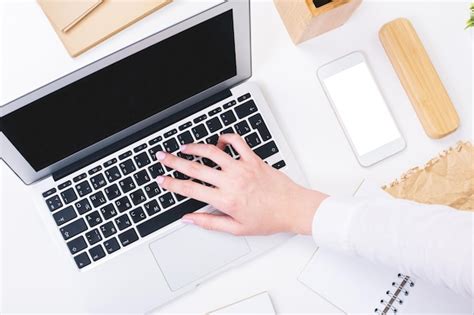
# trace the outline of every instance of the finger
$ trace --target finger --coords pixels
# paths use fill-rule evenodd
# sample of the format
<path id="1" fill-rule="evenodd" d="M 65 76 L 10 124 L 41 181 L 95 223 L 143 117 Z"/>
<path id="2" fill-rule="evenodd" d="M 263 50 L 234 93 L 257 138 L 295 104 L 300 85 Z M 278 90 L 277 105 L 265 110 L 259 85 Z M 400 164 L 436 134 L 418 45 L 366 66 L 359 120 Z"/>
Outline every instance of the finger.
<path id="1" fill-rule="evenodd" d="M 230 167 L 235 161 L 223 151 L 213 145 L 207 144 L 192 144 L 188 144 L 181 147 L 181 152 L 188 154 L 194 155 L 207 158 L 211 160 L 217 164 L 222 168 Z"/>
<path id="2" fill-rule="evenodd" d="M 163 164 L 171 168 L 189 176 L 193 178 L 198 179 L 215 186 L 219 186 L 223 180 L 222 178 L 223 176 L 222 172 L 201 164 L 181 158 L 171 154 L 159 151 L 156 156 L 159 161 Z"/>
<path id="3" fill-rule="evenodd" d="M 219 199 L 219 193 L 217 189 L 213 188 L 200 184 L 194 182 L 190 180 L 180 180 L 167 176 L 158 176 L 157 179 L 157 183 L 163 188 L 171 192 L 207 203 L 213 205 L 217 204 Z"/>
<path id="4" fill-rule="evenodd" d="M 191 213 L 193 214 L 188 214 L 183 217 L 182 220 L 188 223 L 191 223 L 208 230 L 223 232 L 228 233 L 235 235 L 242 235 L 242 227 L 240 223 L 236 221 L 231 217 L 227 215 L 218 215 L 206 213 Z"/>
<path id="5" fill-rule="evenodd" d="M 244 161 L 255 157 L 255 154 L 243 139 L 243 138 L 236 134 L 224 134 L 219 137 L 219 138 L 217 146 L 221 148 L 225 147 L 227 145 L 231 145 Z"/>

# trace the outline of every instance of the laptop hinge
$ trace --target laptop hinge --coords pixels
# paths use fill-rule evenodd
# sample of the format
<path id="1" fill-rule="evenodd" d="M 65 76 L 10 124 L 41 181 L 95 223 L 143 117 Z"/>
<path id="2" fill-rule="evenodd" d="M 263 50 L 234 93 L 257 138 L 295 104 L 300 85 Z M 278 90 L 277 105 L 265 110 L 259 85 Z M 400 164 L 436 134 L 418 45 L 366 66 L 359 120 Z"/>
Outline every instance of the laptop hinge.
<path id="1" fill-rule="evenodd" d="M 96 152 L 85 158 L 73 163 L 66 167 L 57 171 L 52 174 L 54 180 L 57 181 L 96 161 L 148 136 L 148 135 L 152 134 L 193 114 L 203 109 L 232 96 L 230 89 L 226 89 L 211 96 L 177 113 L 163 119 L 119 141 Z"/>

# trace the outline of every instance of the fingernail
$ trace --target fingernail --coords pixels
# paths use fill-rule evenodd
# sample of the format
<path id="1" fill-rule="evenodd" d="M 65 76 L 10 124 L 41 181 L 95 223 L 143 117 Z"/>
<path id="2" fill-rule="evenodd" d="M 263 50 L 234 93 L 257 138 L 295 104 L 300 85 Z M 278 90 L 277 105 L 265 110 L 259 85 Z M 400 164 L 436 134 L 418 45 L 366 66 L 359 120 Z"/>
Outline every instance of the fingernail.
<path id="1" fill-rule="evenodd" d="M 183 218 L 181 220 L 182 223 L 187 224 L 194 224 L 194 221 L 189 219 Z"/>
<path id="2" fill-rule="evenodd" d="M 158 176 L 156 179 L 156 180 L 158 184 L 162 184 L 164 182 L 165 178 L 162 176 Z"/>
<path id="3" fill-rule="evenodd" d="M 164 152 L 160 151 L 158 152 L 157 152 L 156 156 L 158 160 L 163 160 L 165 157 L 166 156 Z"/>
<path id="4" fill-rule="evenodd" d="M 183 151 L 187 149 L 187 145 L 181 145 L 180 150 L 181 151 Z"/>

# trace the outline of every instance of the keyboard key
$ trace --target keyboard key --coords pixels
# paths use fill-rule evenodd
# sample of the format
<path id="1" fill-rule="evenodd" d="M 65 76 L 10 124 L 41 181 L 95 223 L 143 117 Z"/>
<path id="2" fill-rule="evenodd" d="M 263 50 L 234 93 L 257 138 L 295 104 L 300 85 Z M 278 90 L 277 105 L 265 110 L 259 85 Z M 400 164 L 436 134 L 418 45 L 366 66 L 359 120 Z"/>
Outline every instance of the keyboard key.
<path id="1" fill-rule="evenodd" d="M 90 256 L 92 257 L 93 261 L 96 261 L 104 257 L 105 257 L 105 253 L 101 245 L 100 244 L 90 249 L 89 252 Z"/>
<path id="2" fill-rule="evenodd" d="M 225 126 L 227 126 L 235 122 L 237 119 L 234 114 L 232 110 L 230 110 L 221 114 L 220 116 Z"/>
<path id="3" fill-rule="evenodd" d="M 53 188 L 43 193 L 42 196 L 45 198 L 55 193 L 56 193 L 57 189 L 56 191 L 56 188 Z"/>
<path id="4" fill-rule="evenodd" d="M 192 126 L 192 124 L 190 121 L 180 126 L 179 127 L 178 129 L 181 131 L 182 131 Z"/>
<path id="5" fill-rule="evenodd" d="M 211 117 L 221 112 L 222 110 L 223 109 L 219 107 L 217 108 L 212 110 L 208 113 L 210 117 Z"/>
<path id="6" fill-rule="evenodd" d="M 250 100 L 240 105 L 235 108 L 235 111 L 239 119 L 241 119 L 250 115 L 251 114 L 256 112 L 257 110 L 256 104 L 255 104 L 253 100 Z"/>
<path id="7" fill-rule="evenodd" d="M 126 196 L 123 197 L 115 201 L 115 205 L 119 211 L 121 213 L 131 208 L 132 206 L 132 205 L 128 197 Z"/>
<path id="8" fill-rule="evenodd" d="M 89 231 L 85 234 L 86 238 L 90 245 L 92 245 L 102 240 L 102 238 L 98 230 L 96 229 L 94 229 Z"/>
<path id="9" fill-rule="evenodd" d="M 77 217 L 77 215 L 75 211 L 73 206 L 69 206 L 53 214 L 53 217 L 56 222 L 57 225 L 60 226 L 68 222 Z"/>
<path id="10" fill-rule="evenodd" d="M 225 129 L 220 132 L 222 134 L 220 135 L 225 134 L 230 134 L 235 133 L 232 127 L 229 127 Z"/>
<path id="11" fill-rule="evenodd" d="M 135 162 L 139 168 L 145 167 L 147 165 L 151 163 L 146 152 L 143 152 L 138 155 L 134 157 Z"/>
<path id="12" fill-rule="evenodd" d="M 185 214 L 193 212 L 205 206 L 206 204 L 202 202 L 192 199 L 190 199 L 166 211 L 159 215 L 155 216 L 148 220 L 138 225 L 137 229 L 141 237 L 144 237 L 182 218 Z"/>
<path id="13" fill-rule="evenodd" d="M 61 193 L 62 198 L 65 204 L 68 204 L 78 199 L 78 198 L 73 188 L 70 188 L 62 192 Z"/>
<path id="14" fill-rule="evenodd" d="M 65 241 L 87 230 L 87 226 L 83 218 L 80 218 L 75 221 L 64 226 L 60 229 L 60 231 Z"/>
<path id="15" fill-rule="evenodd" d="M 80 197 L 86 196 L 87 195 L 92 192 L 92 188 L 91 187 L 87 180 L 76 185 L 76 189 Z"/>
<path id="16" fill-rule="evenodd" d="M 85 267 L 91 263 L 91 262 L 86 252 L 84 252 L 74 257 L 74 259 L 79 269 L 81 269 Z"/>
<path id="17" fill-rule="evenodd" d="M 120 155 L 119 156 L 119 160 L 121 161 L 131 156 L 132 156 L 132 152 L 130 151 L 126 151 L 128 152 L 123 153 Z"/>
<path id="18" fill-rule="evenodd" d="M 218 117 L 216 117 L 211 119 L 207 121 L 206 120 L 206 124 L 211 134 L 219 130 L 223 127 Z"/>
<path id="19" fill-rule="evenodd" d="M 198 123 L 206 119 L 208 117 L 204 114 L 198 117 L 193 120 L 194 123 Z"/>
<path id="20" fill-rule="evenodd" d="M 209 167 L 214 168 L 216 166 L 218 165 L 211 160 L 207 158 L 202 158 L 203 164 Z M 176 178 L 179 179 L 181 178 Z"/>
<path id="21" fill-rule="evenodd" d="M 194 156 L 192 155 L 190 155 L 179 152 L 177 155 L 179 157 L 185 159 L 189 161 L 193 161 L 194 160 Z"/>
<path id="22" fill-rule="evenodd" d="M 86 173 L 83 173 L 73 178 L 73 182 L 75 182 L 75 183 L 80 181 L 86 178 L 87 177 Z"/>
<path id="23" fill-rule="evenodd" d="M 245 140 L 250 147 L 252 148 L 257 146 L 261 144 L 262 142 L 259 137 L 257 133 L 258 132 L 255 132 L 245 137 Z"/>
<path id="24" fill-rule="evenodd" d="M 147 144 L 145 143 L 142 144 L 138 146 L 133 149 L 134 153 L 138 153 L 138 152 L 142 151 L 147 148 Z"/>
<path id="25" fill-rule="evenodd" d="M 157 136 L 159 137 L 156 137 L 149 141 L 149 145 L 153 145 L 163 140 L 162 136 Z"/>
<path id="26" fill-rule="evenodd" d="M 118 235 L 119 239 L 121 243 L 124 247 L 129 245 L 134 242 L 138 240 L 138 236 L 134 229 L 132 228 Z"/>
<path id="27" fill-rule="evenodd" d="M 253 151 L 262 159 L 263 160 L 279 152 L 279 150 L 276 145 L 274 141 L 272 141 L 260 147 Z"/>
<path id="28" fill-rule="evenodd" d="M 149 173 L 150 171 L 151 176 L 153 179 L 157 178 L 157 177 L 165 174 L 165 171 L 161 163 L 157 163 L 153 165 L 149 167 L 148 166 Z"/>
<path id="29" fill-rule="evenodd" d="M 115 166 L 111 168 L 106 170 L 105 173 L 106 176 L 109 182 L 111 183 L 121 178 L 121 175 L 119 169 L 116 167 L 118 166 Z"/>
<path id="30" fill-rule="evenodd" d="M 108 199 L 108 200 L 112 201 L 111 200 L 115 199 L 121 195 L 120 189 L 119 188 L 116 184 L 112 184 L 112 185 L 104 189 L 104 191 Z"/>
<path id="31" fill-rule="evenodd" d="M 161 191 L 157 183 L 156 182 L 152 182 L 144 187 L 144 189 L 149 199 L 150 199 L 158 195 Z"/>
<path id="32" fill-rule="evenodd" d="M 217 134 L 215 134 L 207 138 L 206 139 L 206 143 L 214 145 L 217 145 L 219 137 Z"/>
<path id="33" fill-rule="evenodd" d="M 125 161 L 124 161 L 119 164 L 119 166 L 122 171 L 123 175 L 125 175 L 125 176 L 135 171 L 136 169 L 134 164 L 132 160 L 133 159 L 129 159 Z"/>
<path id="34" fill-rule="evenodd" d="M 94 208 L 97 208 L 102 205 L 106 203 L 106 199 L 102 192 L 98 192 L 90 196 L 90 199 Z"/>
<path id="35" fill-rule="evenodd" d="M 146 217 L 145 213 L 141 207 L 139 207 L 135 209 L 130 211 L 130 216 L 135 224 L 145 219 Z"/>
<path id="36" fill-rule="evenodd" d="M 112 159 L 107 161 L 103 164 L 105 168 L 106 168 L 116 163 L 117 161 L 117 159 L 115 158 Z"/>
<path id="37" fill-rule="evenodd" d="M 115 219 L 115 222 L 119 230 L 123 230 L 131 226 L 131 222 L 127 214 L 123 214 L 123 215 Z"/>
<path id="38" fill-rule="evenodd" d="M 264 142 L 270 140 L 272 137 L 261 115 L 257 114 L 249 118 L 249 121 L 252 127 L 252 128 L 257 129 L 260 135 Z"/>
<path id="39" fill-rule="evenodd" d="M 164 138 L 166 139 L 176 134 L 177 132 L 177 130 L 175 129 L 173 129 L 169 131 L 164 134 Z"/>
<path id="40" fill-rule="evenodd" d="M 100 226 L 100 229 L 105 239 L 112 235 L 116 233 L 117 233 L 117 231 L 113 222 L 108 222 Z"/>
<path id="41" fill-rule="evenodd" d="M 194 135 L 196 140 L 199 140 L 204 137 L 208 135 L 208 133 L 204 125 L 205 124 L 201 124 L 197 126 L 193 128 L 192 127 L 192 131 Z"/>
<path id="42" fill-rule="evenodd" d="M 136 188 L 136 186 L 132 178 L 130 177 L 128 177 L 124 179 L 120 181 L 119 180 L 119 185 L 124 193 L 126 193 Z"/>
<path id="43" fill-rule="evenodd" d="M 97 166 L 93 168 L 88 171 L 89 175 L 92 175 L 102 170 L 102 166 Z"/>
<path id="44" fill-rule="evenodd" d="M 144 194 L 142 189 L 138 189 L 130 194 L 130 197 L 132 201 L 135 206 L 147 200 Z"/>
<path id="45" fill-rule="evenodd" d="M 179 149 L 179 145 L 175 138 L 171 138 L 163 143 L 164 148 L 166 152 L 171 153 L 172 153 L 178 150 Z"/>
<path id="46" fill-rule="evenodd" d="M 95 190 L 97 190 L 105 186 L 107 183 L 103 174 L 98 174 L 96 175 L 90 179 L 91 183 Z"/>
<path id="47" fill-rule="evenodd" d="M 102 223 L 102 219 L 99 213 L 99 211 L 95 211 L 86 215 L 86 219 L 90 227 L 93 227 L 101 223 Z"/>
<path id="48" fill-rule="evenodd" d="M 190 132 L 188 131 L 187 131 L 179 135 L 178 136 L 178 140 L 181 145 L 192 143 L 193 143 L 194 140 Z"/>
<path id="49" fill-rule="evenodd" d="M 108 240 L 103 243 L 104 247 L 108 254 L 111 254 L 116 251 L 120 249 L 120 246 L 116 238 L 115 237 Z"/>
<path id="50" fill-rule="evenodd" d="M 286 166 L 286 164 L 284 160 L 282 160 L 272 165 L 272 167 L 276 169 L 280 169 Z"/>
<path id="51" fill-rule="evenodd" d="M 79 236 L 79 237 L 67 243 L 67 245 L 72 255 L 74 255 L 78 253 L 87 247 L 87 245 L 83 237 L 81 236 Z"/>
<path id="52" fill-rule="evenodd" d="M 157 152 L 163 151 L 163 149 L 161 145 L 158 145 L 154 147 L 149 149 L 148 151 L 153 161 L 156 161 L 157 160 L 156 156 Z"/>
<path id="53" fill-rule="evenodd" d="M 79 201 L 75 203 L 75 206 L 79 214 L 81 215 L 88 212 L 88 211 L 92 210 L 92 207 L 89 202 L 87 198 L 84 199 Z"/>
<path id="54" fill-rule="evenodd" d="M 51 212 L 56 210 L 62 207 L 63 205 L 58 195 L 56 195 L 46 200 L 46 203 Z"/>
<path id="55" fill-rule="evenodd" d="M 250 132 L 251 130 L 249 125 L 245 120 L 240 122 L 235 125 L 235 129 L 240 136 L 242 136 Z"/>
<path id="56" fill-rule="evenodd" d="M 159 200 L 163 209 L 165 209 L 175 204 L 175 201 L 173 197 L 172 193 L 169 192 L 159 197 Z"/>
<path id="57" fill-rule="evenodd" d="M 134 174 L 133 176 L 138 186 L 140 186 L 150 181 L 150 178 L 146 170 L 142 170 Z"/>
<path id="58" fill-rule="evenodd" d="M 236 105 L 236 101 L 234 100 L 231 101 L 223 105 L 223 108 L 226 109 L 227 109 L 235 105 Z"/>
<path id="59" fill-rule="evenodd" d="M 100 211 L 105 220 L 107 220 L 117 215 L 117 212 L 113 204 L 109 204 L 105 206 L 100 208 Z"/>
<path id="60" fill-rule="evenodd" d="M 65 188 L 70 186 L 72 183 L 71 181 L 67 181 L 63 183 L 59 185 L 58 184 L 58 189 L 61 190 L 65 189 Z"/>
<path id="61" fill-rule="evenodd" d="M 251 97 L 250 93 L 246 93 L 246 94 L 239 97 L 238 96 L 238 101 L 240 102 L 244 102 L 242 101 L 249 99 Z"/>
<path id="62" fill-rule="evenodd" d="M 149 217 L 159 212 L 160 210 L 160 208 L 158 204 L 157 200 L 153 200 L 149 202 L 144 204 L 143 206 Z"/>
<path id="63" fill-rule="evenodd" d="M 173 177 L 180 180 L 186 180 L 190 179 L 190 177 L 178 171 L 176 171 L 173 173 Z"/>

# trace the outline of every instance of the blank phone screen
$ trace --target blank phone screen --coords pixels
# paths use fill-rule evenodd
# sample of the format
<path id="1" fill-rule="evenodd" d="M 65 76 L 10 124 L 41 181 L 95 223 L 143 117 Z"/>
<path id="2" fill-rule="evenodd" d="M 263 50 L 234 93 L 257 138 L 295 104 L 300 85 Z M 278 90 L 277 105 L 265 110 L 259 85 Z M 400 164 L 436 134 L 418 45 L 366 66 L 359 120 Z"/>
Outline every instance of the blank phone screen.
<path id="1" fill-rule="evenodd" d="M 379 89 L 366 63 L 361 63 L 356 65 L 324 79 L 324 83 L 336 110 L 359 156 L 366 154 L 401 137 L 400 133 Z"/>

